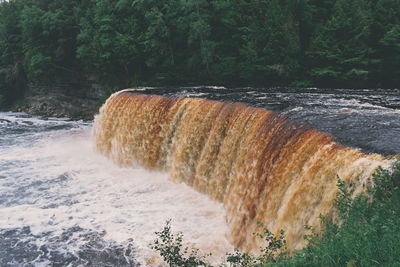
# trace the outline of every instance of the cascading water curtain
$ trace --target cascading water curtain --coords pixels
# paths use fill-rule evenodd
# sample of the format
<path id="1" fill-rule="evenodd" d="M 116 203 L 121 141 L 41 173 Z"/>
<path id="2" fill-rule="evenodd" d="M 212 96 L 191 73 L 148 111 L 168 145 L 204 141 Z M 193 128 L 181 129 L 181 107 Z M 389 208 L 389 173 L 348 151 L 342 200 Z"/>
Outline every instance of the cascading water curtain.
<path id="1" fill-rule="evenodd" d="M 338 179 L 347 181 L 354 195 L 363 191 L 376 167 L 388 165 L 391 161 L 378 154 L 364 154 L 356 149 L 346 147 L 334 141 L 331 135 L 317 131 L 304 124 L 296 123 L 279 114 L 264 109 L 251 107 L 240 103 L 220 102 L 197 98 L 172 98 L 160 96 L 137 94 L 129 90 L 124 90 L 112 95 L 105 103 L 96 117 L 93 130 L 98 150 L 121 166 L 142 166 L 148 169 L 166 171 L 174 181 L 184 182 L 199 191 L 222 203 L 227 211 L 227 221 L 231 230 L 231 241 L 237 247 L 245 251 L 253 251 L 263 245 L 261 240 L 254 237 L 253 233 L 258 231 L 256 222 L 262 222 L 274 233 L 278 233 L 280 229 L 284 229 L 289 250 L 299 249 L 306 244 L 303 237 L 306 232 L 305 225 L 318 227 L 320 214 L 334 214 L 333 204 L 338 190 L 337 185 Z"/>

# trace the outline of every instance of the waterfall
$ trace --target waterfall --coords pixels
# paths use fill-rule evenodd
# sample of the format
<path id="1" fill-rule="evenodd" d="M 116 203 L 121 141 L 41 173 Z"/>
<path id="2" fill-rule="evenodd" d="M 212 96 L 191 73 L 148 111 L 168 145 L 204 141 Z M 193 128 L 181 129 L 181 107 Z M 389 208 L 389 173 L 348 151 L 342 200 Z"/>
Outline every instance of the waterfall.
<path id="1" fill-rule="evenodd" d="M 200 98 L 174 98 L 159 96 L 138 94 L 127 89 L 113 94 L 102 107 L 95 119 L 93 131 L 97 148 L 103 154 L 121 166 L 142 166 L 148 169 L 168 172 L 173 181 L 184 182 L 213 199 L 222 202 L 227 212 L 227 220 L 230 230 L 232 244 L 245 251 L 253 251 L 263 244 L 253 233 L 258 231 L 256 222 L 262 222 L 274 233 L 278 233 L 280 229 L 284 229 L 289 250 L 299 249 L 304 246 L 305 225 L 319 227 L 319 214 L 334 215 L 335 211 L 333 204 L 338 190 L 337 185 L 338 179 L 346 181 L 350 186 L 351 192 L 355 195 L 365 190 L 371 176 L 377 166 L 386 166 L 390 161 L 377 154 L 364 154 L 357 149 L 346 147 L 336 142 L 331 135 L 316 130 L 305 124 L 291 121 L 284 116 L 261 108 L 255 108 L 241 103 L 212 101 Z"/>

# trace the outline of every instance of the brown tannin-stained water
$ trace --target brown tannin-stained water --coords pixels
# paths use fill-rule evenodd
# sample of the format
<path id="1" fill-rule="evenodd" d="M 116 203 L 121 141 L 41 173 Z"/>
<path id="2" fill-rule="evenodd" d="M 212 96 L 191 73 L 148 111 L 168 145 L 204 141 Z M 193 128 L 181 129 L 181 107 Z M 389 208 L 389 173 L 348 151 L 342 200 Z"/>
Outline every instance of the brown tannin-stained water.
<path id="1" fill-rule="evenodd" d="M 333 213 L 332 202 L 335 197 L 337 177 L 350 182 L 354 195 L 362 191 L 369 175 L 377 165 L 387 165 L 389 155 L 400 154 L 400 90 L 371 90 L 267 88 L 181 87 L 169 88 L 140 88 L 112 96 L 103 107 L 95 123 L 27 115 L 22 113 L 0 112 L 0 266 L 158 266 L 163 262 L 150 245 L 167 220 L 172 219 L 172 232 L 183 232 L 185 244 L 213 254 L 210 262 L 219 263 L 226 252 L 232 252 L 233 245 L 246 250 L 256 250 L 259 245 L 251 233 L 258 231 L 256 221 L 262 221 L 274 232 L 285 228 L 291 250 L 303 246 L 304 224 L 317 225 L 319 214 Z"/>
<path id="2" fill-rule="evenodd" d="M 307 124 L 292 121 L 285 116 L 262 108 L 251 107 L 242 103 L 213 101 L 202 98 L 168 97 L 163 96 L 139 94 L 134 90 L 125 90 L 112 95 L 102 108 L 94 123 L 94 134 L 97 149 L 120 166 L 142 166 L 148 169 L 167 172 L 172 180 L 184 183 L 215 200 L 222 202 L 227 213 L 226 218 L 230 231 L 230 239 L 235 247 L 248 251 L 255 251 L 261 245 L 253 234 L 257 230 L 257 222 L 263 222 L 272 232 L 277 233 L 281 229 L 285 230 L 289 249 L 298 249 L 304 246 L 305 225 L 318 226 L 320 214 L 330 214 L 334 213 L 333 204 L 336 196 L 338 178 L 349 183 L 353 194 L 358 194 L 366 189 L 369 179 L 377 166 L 387 166 L 390 160 L 378 154 L 366 154 L 357 149 L 347 147 L 336 142 L 330 134 L 321 132 L 312 128 Z"/>

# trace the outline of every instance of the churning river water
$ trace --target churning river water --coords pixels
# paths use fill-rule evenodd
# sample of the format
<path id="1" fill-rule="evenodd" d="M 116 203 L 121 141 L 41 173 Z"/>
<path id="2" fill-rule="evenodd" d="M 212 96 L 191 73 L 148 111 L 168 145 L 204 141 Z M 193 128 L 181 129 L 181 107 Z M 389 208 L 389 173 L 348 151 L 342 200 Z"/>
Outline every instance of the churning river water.
<path id="1" fill-rule="evenodd" d="M 218 262 L 224 253 L 233 249 L 226 237 L 228 229 L 224 219 L 225 212 L 222 205 L 184 185 L 171 182 L 166 174 L 151 172 L 138 168 L 119 168 L 95 150 L 91 134 L 92 123 L 65 119 L 37 117 L 19 113 L 0 113 L 0 266 L 120 266 L 157 265 L 160 261 L 149 245 L 155 238 L 154 232 L 162 229 L 168 219 L 172 219 L 172 229 L 183 233 L 188 244 L 214 253 L 213 260 Z M 305 122 L 322 131 L 331 133 L 343 144 L 370 152 L 388 155 L 400 154 L 400 89 L 389 90 L 300 89 L 258 89 L 252 88 L 230 89 L 219 87 L 188 87 L 184 88 L 138 88 L 138 93 L 172 96 L 201 97 L 216 100 L 242 102 L 282 113 L 293 120 Z"/>

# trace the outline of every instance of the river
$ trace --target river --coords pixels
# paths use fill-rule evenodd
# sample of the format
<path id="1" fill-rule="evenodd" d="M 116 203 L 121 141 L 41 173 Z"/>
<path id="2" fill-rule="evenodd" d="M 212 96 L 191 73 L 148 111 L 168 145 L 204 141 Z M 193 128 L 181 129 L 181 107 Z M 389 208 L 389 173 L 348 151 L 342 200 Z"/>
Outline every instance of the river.
<path id="1" fill-rule="evenodd" d="M 233 249 L 226 238 L 227 228 L 224 209 L 221 204 L 213 201 L 185 185 L 170 182 L 166 174 L 146 171 L 140 168 L 120 168 L 96 152 L 91 135 L 92 123 L 65 119 L 31 116 L 21 113 L 2 112 L 0 119 L 0 266 L 132 266 L 157 264 L 159 260 L 149 245 L 155 237 L 154 232 L 161 230 L 166 220 L 171 219 L 173 231 L 182 231 L 187 241 L 204 250 L 213 252 L 216 263 L 224 253 Z M 389 90 L 301 89 L 278 89 L 248 88 L 230 89 L 222 87 L 186 87 L 182 88 L 137 88 L 138 93 L 172 96 L 201 97 L 223 101 L 237 101 L 283 113 L 293 120 L 308 123 L 319 130 L 333 134 L 343 144 L 370 152 L 388 155 L 400 154 L 400 89 Z"/>

